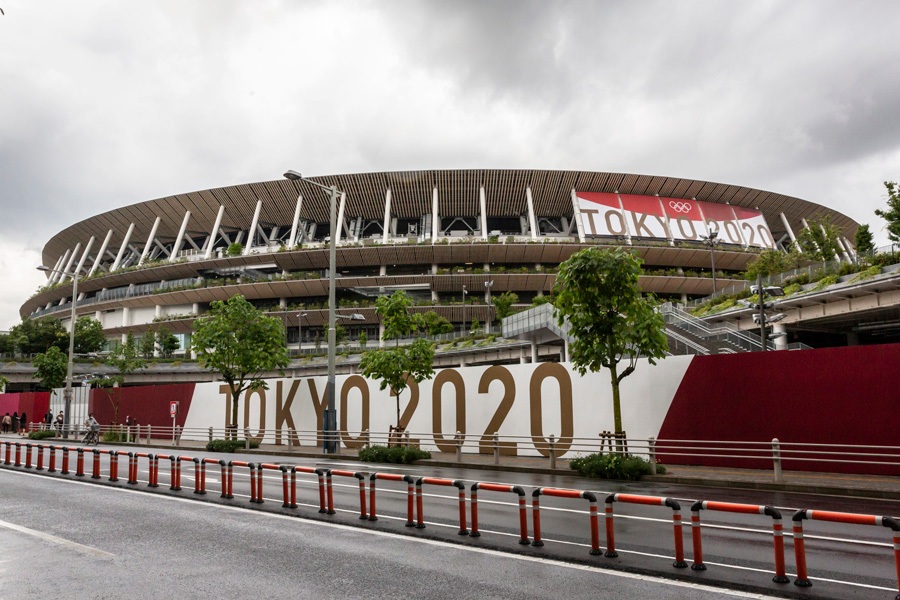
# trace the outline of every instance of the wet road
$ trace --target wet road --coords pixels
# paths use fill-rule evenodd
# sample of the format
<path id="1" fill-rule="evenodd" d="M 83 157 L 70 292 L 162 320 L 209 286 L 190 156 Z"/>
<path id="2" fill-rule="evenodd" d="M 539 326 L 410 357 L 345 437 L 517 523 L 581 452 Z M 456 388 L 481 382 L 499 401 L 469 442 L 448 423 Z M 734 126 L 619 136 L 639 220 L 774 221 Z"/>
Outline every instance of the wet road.
<path id="1" fill-rule="evenodd" d="M 357 520 L 359 509 L 358 483 L 354 479 L 334 478 L 335 517 L 327 517 L 345 524 L 428 537 L 436 541 L 475 543 L 477 548 L 527 553 L 528 557 L 547 557 L 601 566 L 610 565 L 703 583 L 824 598 L 891 598 L 897 592 L 889 529 L 805 521 L 808 566 L 814 587 L 807 590 L 771 583 L 774 560 L 770 517 L 702 512 L 705 572 L 672 568 L 674 545 L 671 508 L 615 504 L 618 559 L 589 556 L 590 538 L 586 501 L 541 497 L 544 548 L 519 546 L 518 498 L 513 494 L 479 492 L 479 523 L 483 536 L 475 539 L 455 535 L 459 529 L 457 491 L 453 488 L 426 487 L 424 494 L 426 530 L 406 529 L 406 483 L 378 481 L 378 524 Z M 486 481 L 524 486 L 527 495 L 529 536 L 533 535 L 530 491 L 537 486 L 594 490 L 601 499 L 611 492 L 674 497 L 679 500 L 687 523 L 692 502 L 698 499 L 773 505 L 781 509 L 786 522 L 785 553 L 788 575 L 794 580 L 794 557 L 790 534 L 790 516 L 798 508 L 881 514 L 897 514 L 896 502 L 737 490 L 714 490 L 661 485 L 600 482 L 576 477 L 490 472 L 467 469 L 380 465 L 378 471 L 460 479 L 467 482 Z M 264 480 L 264 508 L 318 518 L 318 490 L 314 476 L 298 474 L 298 510 L 281 509 L 281 473 L 267 471 Z M 373 470 L 373 466 L 357 463 L 252 455 L 222 455 L 231 460 L 266 461 L 335 468 Z M 249 477 L 246 469 L 236 468 L 234 476 L 235 503 L 249 506 Z M 211 465 L 207 475 L 208 499 L 217 499 L 221 486 L 218 466 Z M 194 485 L 192 464 L 184 462 L 180 495 L 190 497 Z M 167 489 L 169 481 L 169 461 L 161 461 L 159 490 Z M 686 526 L 683 536 L 687 563 L 691 562 L 691 533 Z M 139 487 L 145 488 L 148 473 L 146 460 L 140 461 Z M 120 459 L 119 476 L 125 480 L 127 460 Z M 600 522 L 600 543 L 604 546 L 604 525 Z M 104 458 L 103 477 L 109 473 Z M 90 475 L 90 459 L 85 468 Z"/>

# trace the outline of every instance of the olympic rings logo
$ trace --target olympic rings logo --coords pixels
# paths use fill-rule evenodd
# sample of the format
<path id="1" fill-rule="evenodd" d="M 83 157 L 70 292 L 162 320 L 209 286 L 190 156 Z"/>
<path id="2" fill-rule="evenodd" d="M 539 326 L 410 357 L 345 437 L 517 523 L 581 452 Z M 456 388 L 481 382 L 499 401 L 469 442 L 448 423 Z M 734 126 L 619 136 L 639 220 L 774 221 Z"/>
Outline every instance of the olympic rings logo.
<path id="1" fill-rule="evenodd" d="M 670 201 L 669 205 L 675 212 L 684 213 L 688 213 L 692 210 L 692 206 L 690 202 Z"/>

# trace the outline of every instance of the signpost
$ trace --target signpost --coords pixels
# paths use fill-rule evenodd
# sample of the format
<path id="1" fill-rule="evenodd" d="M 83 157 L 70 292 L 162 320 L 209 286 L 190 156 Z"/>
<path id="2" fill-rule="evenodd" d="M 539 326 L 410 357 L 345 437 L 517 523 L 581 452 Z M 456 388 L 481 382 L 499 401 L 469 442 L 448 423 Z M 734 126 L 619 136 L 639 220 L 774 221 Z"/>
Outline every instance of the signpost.
<path id="1" fill-rule="evenodd" d="M 170 401 L 170 415 L 173 421 L 172 432 L 172 439 L 174 443 L 176 439 L 176 418 L 178 414 L 179 406 L 179 401 Z"/>

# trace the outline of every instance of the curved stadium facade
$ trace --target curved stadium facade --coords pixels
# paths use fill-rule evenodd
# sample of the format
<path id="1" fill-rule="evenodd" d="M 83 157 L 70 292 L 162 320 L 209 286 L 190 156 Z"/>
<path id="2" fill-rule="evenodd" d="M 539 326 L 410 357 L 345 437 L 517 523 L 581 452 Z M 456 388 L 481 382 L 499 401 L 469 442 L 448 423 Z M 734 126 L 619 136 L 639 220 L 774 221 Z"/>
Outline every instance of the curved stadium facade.
<path id="1" fill-rule="evenodd" d="M 401 288 L 415 298 L 419 311 L 435 311 L 461 329 L 475 318 L 482 323 L 497 317 L 490 296 L 512 290 L 523 307 L 552 289 L 558 265 L 579 249 L 598 244 L 627 246 L 644 259 L 641 289 L 678 302 L 712 293 L 711 262 L 713 258 L 719 286 L 727 285 L 760 250 L 785 247 L 809 218 L 827 215 L 851 238 L 858 224 L 840 213 L 801 199 L 745 187 L 684 179 L 604 172 L 478 169 L 474 170 L 385 172 L 313 177 L 312 181 L 340 189 L 337 232 L 329 231 L 327 192 L 303 181 L 278 180 L 178 194 L 108 211 L 70 226 L 54 236 L 43 249 L 43 263 L 59 271 L 80 273 L 76 313 L 98 319 L 110 340 L 165 325 L 187 344 L 194 319 L 208 310 L 209 303 L 239 294 L 286 323 L 289 346 L 312 345 L 327 319 L 328 243 L 337 240 L 337 308 L 365 316 L 347 328 L 350 339 L 378 339 L 379 326 L 374 307 L 375 298 Z M 51 272 L 47 285 L 21 306 L 22 318 L 56 317 L 66 321 L 71 311 L 72 280 Z M 711 251 L 702 239 L 715 230 L 721 243 Z M 846 252 L 853 253 L 848 239 L 842 239 Z"/>

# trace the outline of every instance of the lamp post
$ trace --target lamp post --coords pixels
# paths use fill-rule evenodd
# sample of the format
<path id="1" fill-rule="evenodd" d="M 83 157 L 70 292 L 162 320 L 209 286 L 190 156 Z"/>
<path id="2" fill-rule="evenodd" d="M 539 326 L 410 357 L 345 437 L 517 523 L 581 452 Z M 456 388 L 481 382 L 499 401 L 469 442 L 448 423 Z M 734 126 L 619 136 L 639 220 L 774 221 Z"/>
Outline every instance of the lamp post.
<path id="1" fill-rule="evenodd" d="M 714 248 L 719 245 L 718 236 L 718 231 L 711 231 L 708 236 L 701 236 L 700 238 L 704 245 L 706 245 L 710 248 L 712 280 L 713 286 L 713 295 L 717 292 L 716 278 L 714 256 Z"/>
<path id="2" fill-rule="evenodd" d="M 760 329 L 761 351 L 767 351 L 768 338 L 778 338 L 787 334 L 783 332 L 774 332 L 770 335 L 767 335 L 767 329 L 768 325 L 784 319 L 784 314 L 782 313 L 771 316 L 767 315 L 766 310 L 773 307 L 772 303 L 767 304 L 765 300 L 767 296 L 772 297 L 780 297 L 785 295 L 784 291 L 781 287 L 775 286 L 763 286 L 762 281 L 762 275 L 758 273 L 756 285 L 751 286 L 751 293 L 757 294 L 758 300 L 758 304 L 752 304 L 743 300 L 739 302 L 745 305 L 758 310 L 758 312 L 752 315 L 753 321 L 758 324 Z"/>
<path id="3" fill-rule="evenodd" d="M 66 381 L 64 391 L 64 438 L 68 438 L 68 426 L 69 426 L 72 397 L 74 342 L 76 318 L 77 288 L 79 276 L 78 272 L 70 273 L 42 265 L 36 268 L 41 271 L 58 273 L 64 276 L 69 276 L 73 278 L 69 340 L 69 344 Z"/>
<path id="4" fill-rule="evenodd" d="M 302 313 L 298 313 L 298 351 L 302 352 L 302 320 L 309 314 L 304 312 Z"/>
<path id="5" fill-rule="evenodd" d="M 462 287 L 462 299 L 463 303 L 462 312 L 462 329 L 464 334 L 467 328 L 466 321 L 466 316 L 465 312 L 466 306 L 466 298 L 467 290 L 465 284 Z"/>
<path id="6" fill-rule="evenodd" d="M 301 181 L 329 192 L 330 196 L 330 235 L 331 239 L 329 245 L 329 306 L 327 375 L 328 373 L 327 394 L 327 407 L 324 414 L 323 427 L 324 434 L 323 449 L 324 453 L 336 453 L 338 444 L 335 393 L 335 283 L 336 257 L 336 244 L 338 237 L 336 233 L 336 205 L 338 190 L 336 186 L 326 186 L 305 178 L 298 172 L 289 170 L 283 174 L 286 179 L 299 182 Z"/>

